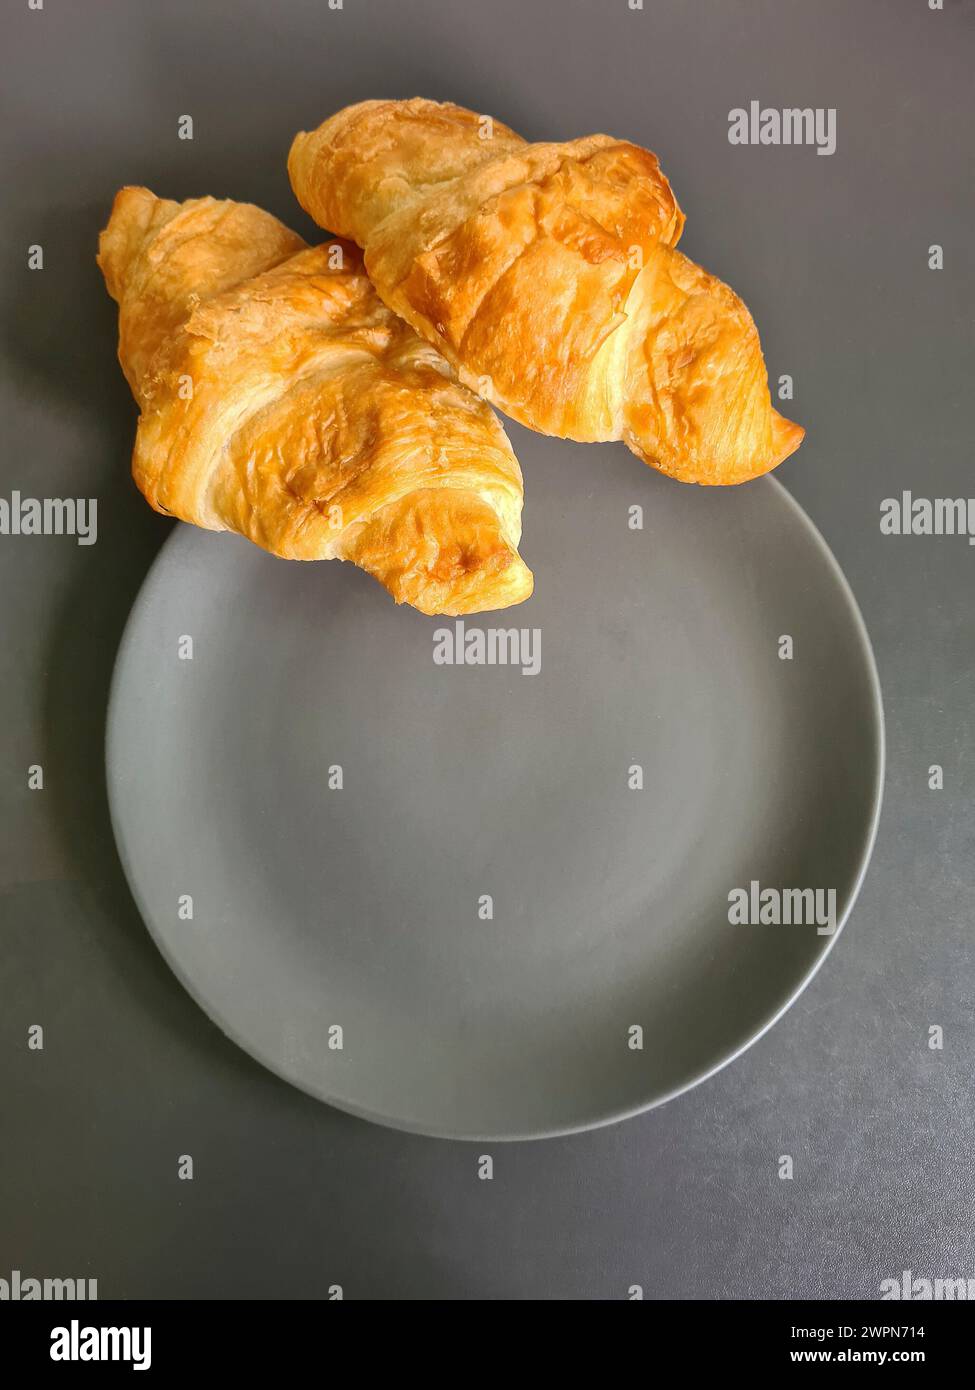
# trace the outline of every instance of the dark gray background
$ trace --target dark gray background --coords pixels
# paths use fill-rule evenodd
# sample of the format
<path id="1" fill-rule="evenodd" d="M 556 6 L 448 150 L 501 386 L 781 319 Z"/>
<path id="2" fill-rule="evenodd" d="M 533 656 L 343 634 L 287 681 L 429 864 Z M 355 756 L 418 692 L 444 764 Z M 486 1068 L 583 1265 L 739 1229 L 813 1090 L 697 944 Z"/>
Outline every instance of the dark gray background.
<path id="1" fill-rule="evenodd" d="M 99 496 L 99 543 L 86 550 L 65 537 L 0 538 L 0 815 L 0 1273 L 97 1277 L 102 1297 L 321 1296 L 337 1282 L 349 1297 L 621 1297 L 636 1282 L 652 1297 L 874 1296 L 886 1276 L 973 1276 L 973 891 L 975 887 L 973 551 L 961 538 L 881 537 L 878 506 L 886 495 L 967 496 L 972 490 L 972 69 L 975 4 L 955 0 L 933 13 L 924 0 L 647 0 L 641 13 L 622 0 L 347 0 L 339 13 L 321 1 L 47 0 L 40 13 L 6 0 L 1 37 L 9 61 L 3 112 L 3 495 Z M 684 1098 L 619 1127 L 556 1141 L 494 1147 L 495 1181 L 476 1179 L 477 1146 L 407 1137 L 346 1118 L 278 1082 L 225 1040 L 170 976 L 142 927 L 119 870 L 105 808 L 102 739 L 110 666 L 131 601 L 169 526 L 143 504 L 127 476 L 135 413 L 115 361 L 115 316 L 92 258 L 116 186 L 136 181 L 174 198 L 207 193 L 257 201 L 312 235 L 289 194 L 284 161 L 291 136 L 350 100 L 420 93 L 496 114 L 532 139 L 611 131 L 657 150 L 689 219 L 682 248 L 740 291 L 760 325 L 771 377 L 791 372 L 808 441 L 779 475 L 821 528 L 851 581 L 876 647 L 888 723 L 887 798 L 871 872 L 845 934 L 802 1000 L 747 1056 Z M 837 107 L 838 151 L 728 145 L 728 111 L 754 99 L 771 106 Z M 176 1180 L 178 1154 L 195 1156 L 195 1181 Z M 28 244 L 44 244 L 44 272 L 26 270 Z M 26 1050 L 31 1023 L 45 1025 L 45 1051 Z M 27 791 L 26 768 L 41 762 L 45 790 Z M 944 764 L 945 790 L 928 791 L 929 764 Z M 944 244 L 945 270 L 928 270 L 927 248 Z M 195 140 L 176 139 L 181 114 L 194 116 Z M 945 1027 L 944 1052 L 926 1046 L 932 1024 Z M 794 1157 L 794 1181 L 778 1180 L 777 1158 Z"/>

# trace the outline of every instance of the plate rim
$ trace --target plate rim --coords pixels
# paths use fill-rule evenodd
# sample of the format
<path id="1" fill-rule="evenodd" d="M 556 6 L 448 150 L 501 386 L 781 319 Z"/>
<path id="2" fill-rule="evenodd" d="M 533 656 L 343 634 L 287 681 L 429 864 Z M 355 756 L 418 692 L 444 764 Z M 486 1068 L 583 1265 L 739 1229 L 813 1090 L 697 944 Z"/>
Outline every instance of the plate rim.
<path id="1" fill-rule="evenodd" d="M 165 539 L 141 581 L 128 614 L 113 664 L 106 710 L 103 747 L 108 808 L 114 843 L 128 888 L 144 926 L 163 959 L 183 989 L 226 1038 L 266 1070 L 299 1091 L 343 1113 L 398 1132 L 461 1142 L 488 1143 L 517 1143 L 559 1138 L 609 1127 L 647 1113 L 697 1088 L 743 1056 L 781 1020 L 810 984 L 833 949 L 855 907 L 872 860 L 882 812 L 886 773 L 886 726 L 882 690 L 875 654 L 863 616 L 849 581 L 818 526 L 784 484 L 773 475 L 753 481 L 773 485 L 805 527 L 846 601 L 868 678 L 873 729 L 872 747 L 874 771 L 869 818 L 858 856 L 856 872 L 832 934 L 816 937 L 822 948 L 791 991 L 738 1046 L 679 1085 L 652 1099 L 572 1124 L 514 1133 L 475 1132 L 395 1117 L 335 1097 L 326 1090 L 287 1074 L 278 1063 L 267 1058 L 238 1032 L 203 995 L 172 954 L 164 937 L 158 933 L 137 885 L 115 803 L 115 779 L 111 752 L 120 701 L 121 672 L 125 655 L 134 638 L 134 619 L 141 601 L 167 551 L 188 523 L 179 522 Z"/>

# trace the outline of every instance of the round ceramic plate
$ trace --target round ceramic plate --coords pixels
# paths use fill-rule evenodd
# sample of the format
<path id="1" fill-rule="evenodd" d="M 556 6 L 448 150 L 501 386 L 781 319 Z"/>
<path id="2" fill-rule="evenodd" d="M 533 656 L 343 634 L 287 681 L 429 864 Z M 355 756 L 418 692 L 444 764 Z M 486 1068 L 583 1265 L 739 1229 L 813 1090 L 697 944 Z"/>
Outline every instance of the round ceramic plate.
<path id="1" fill-rule="evenodd" d="M 108 719 L 107 770 L 113 822 L 124 868 L 146 923 L 178 978 L 229 1037 L 282 1077 L 344 1110 L 404 1129 L 460 1137 L 538 1137 L 611 1122 L 674 1096 L 732 1059 L 776 1020 L 820 965 L 854 901 L 869 857 L 879 809 L 883 757 L 882 706 L 867 635 L 843 575 L 810 521 L 774 479 L 728 490 L 687 487 L 657 476 L 621 448 L 573 446 L 517 431 L 528 495 L 522 552 L 536 574 L 536 594 L 522 607 L 454 622 L 396 607 L 375 581 L 349 565 L 284 563 L 240 539 L 177 526 L 136 600 L 118 657 Z"/>

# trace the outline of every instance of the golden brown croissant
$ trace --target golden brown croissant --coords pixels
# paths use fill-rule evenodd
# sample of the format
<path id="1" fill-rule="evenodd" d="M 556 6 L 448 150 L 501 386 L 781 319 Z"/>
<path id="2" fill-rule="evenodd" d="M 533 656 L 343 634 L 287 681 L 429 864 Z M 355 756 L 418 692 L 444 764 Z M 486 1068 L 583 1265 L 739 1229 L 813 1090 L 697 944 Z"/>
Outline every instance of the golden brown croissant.
<path id="1" fill-rule="evenodd" d="M 521 471 L 500 424 L 489 407 L 459 384 L 445 361 L 381 303 L 363 272 L 359 250 L 341 241 L 309 249 L 301 238 L 255 206 L 205 198 L 180 203 L 158 199 L 145 188 L 125 188 L 117 195 L 108 226 L 101 235 L 98 262 L 119 308 L 119 358 L 141 410 L 133 463 L 134 479 L 153 507 L 208 529 L 235 531 L 285 559 L 349 559 L 379 579 L 395 598 L 428 613 L 460 614 L 516 604 L 532 592 L 532 576 L 518 554 L 523 496 Z"/>
<path id="2" fill-rule="evenodd" d="M 298 134 L 289 155 L 289 173 L 298 200 L 318 223 L 364 247 L 366 268 L 383 300 L 455 364 L 461 379 L 520 422 L 542 432 L 583 441 L 623 439 L 638 456 L 671 476 L 697 483 L 737 483 L 769 471 L 797 448 L 805 432 L 772 409 L 758 334 L 745 306 L 730 289 L 674 249 L 685 220 L 654 154 L 602 134 L 564 143 L 528 144 L 506 126 L 456 106 L 414 99 L 407 101 L 368 101 L 342 110 L 312 133 Z"/>

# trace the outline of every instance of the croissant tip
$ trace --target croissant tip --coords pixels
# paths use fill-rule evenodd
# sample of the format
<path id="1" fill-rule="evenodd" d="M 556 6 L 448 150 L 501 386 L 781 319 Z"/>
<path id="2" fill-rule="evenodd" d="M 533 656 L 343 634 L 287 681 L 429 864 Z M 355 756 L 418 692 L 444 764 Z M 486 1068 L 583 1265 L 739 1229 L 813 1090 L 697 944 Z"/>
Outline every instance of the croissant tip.
<path id="1" fill-rule="evenodd" d="M 407 601 L 429 616 L 457 617 L 501 611 L 518 605 L 530 598 L 534 590 L 534 575 L 517 552 L 513 552 L 509 564 L 498 574 L 491 578 L 481 575 L 477 583 L 446 595 L 440 594 L 427 605 L 419 595 L 397 597 L 397 602 Z"/>
<path id="2" fill-rule="evenodd" d="M 804 427 L 776 413 L 773 419 L 773 459 L 772 468 L 776 467 L 797 450 L 805 438 L 806 431 Z"/>

